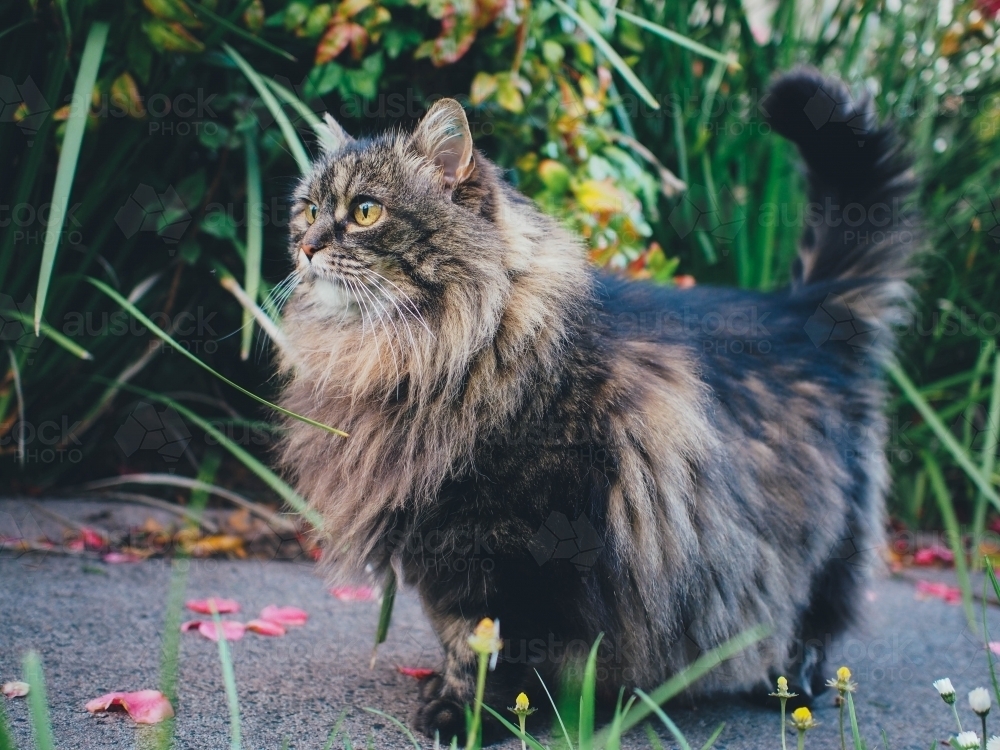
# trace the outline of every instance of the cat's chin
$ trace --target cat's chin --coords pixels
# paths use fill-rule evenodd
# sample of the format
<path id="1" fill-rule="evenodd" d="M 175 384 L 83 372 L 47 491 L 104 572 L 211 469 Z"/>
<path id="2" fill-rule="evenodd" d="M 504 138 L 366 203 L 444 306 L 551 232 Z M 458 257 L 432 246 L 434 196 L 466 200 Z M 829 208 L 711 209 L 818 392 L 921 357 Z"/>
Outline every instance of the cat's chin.
<path id="1" fill-rule="evenodd" d="M 316 305 L 331 315 L 342 316 L 349 316 L 357 313 L 358 309 L 355 300 L 345 285 L 336 279 L 316 278 L 311 285 L 310 296 Z"/>

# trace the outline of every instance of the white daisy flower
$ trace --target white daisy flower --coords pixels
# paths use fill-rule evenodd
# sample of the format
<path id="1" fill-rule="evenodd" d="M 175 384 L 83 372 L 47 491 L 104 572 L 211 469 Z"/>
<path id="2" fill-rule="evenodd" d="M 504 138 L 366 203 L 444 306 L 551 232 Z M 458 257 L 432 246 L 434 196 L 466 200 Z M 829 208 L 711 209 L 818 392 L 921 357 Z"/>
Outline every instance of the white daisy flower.
<path id="1" fill-rule="evenodd" d="M 975 689 L 970 692 L 968 698 L 970 707 L 977 715 L 984 716 L 989 713 L 991 706 L 991 700 L 989 692 L 984 688 L 980 687 Z"/>

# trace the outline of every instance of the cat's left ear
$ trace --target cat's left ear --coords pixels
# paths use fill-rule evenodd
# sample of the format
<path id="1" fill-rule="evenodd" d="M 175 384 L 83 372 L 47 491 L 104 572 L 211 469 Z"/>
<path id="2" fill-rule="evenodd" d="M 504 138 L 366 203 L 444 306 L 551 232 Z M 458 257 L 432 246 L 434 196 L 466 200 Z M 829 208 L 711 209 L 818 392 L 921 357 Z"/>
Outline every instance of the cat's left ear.
<path id="1" fill-rule="evenodd" d="M 413 137 L 417 149 L 435 163 L 441 170 L 445 188 L 450 192 L 472 175 L 475 165 L 473 154 L 473 143 L 468 121 L 462 106 L 453 99 L 441 99 L 434 104 L 418 125 Z"/>

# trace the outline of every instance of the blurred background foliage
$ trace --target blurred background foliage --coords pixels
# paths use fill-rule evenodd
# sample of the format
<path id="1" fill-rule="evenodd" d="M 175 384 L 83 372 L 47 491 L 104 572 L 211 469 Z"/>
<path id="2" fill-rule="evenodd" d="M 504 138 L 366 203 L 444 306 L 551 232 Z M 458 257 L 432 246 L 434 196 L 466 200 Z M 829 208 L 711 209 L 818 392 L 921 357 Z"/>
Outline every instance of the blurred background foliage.
<path id="1" fill-rule="evenodd" d="M 784 284 L 803 222 L 804 185 L 793 148 L 769 134 L 758 105 L 773 73 L 807 62 L 873 93 L 882 118 L 896 122 L 916 159 L 928 254 L 912 323 L 901 331 L 901 371 L 912 388 L 894 392 L 889 458 L 897 482 L 890 507 L 897 523 L 938 528 L 945 522 L 987 527 L 1000 383 L 995 375 L 1000 237 L 1000 84 L 997 73 L 997 1 L 822 0 L 817 2 L 610 0 L 142 0 L 7 0 L 0 11 L 0 345 L 0 446 L 4 491 L 37 495 L 128 472 L 206 476 L 261 501 L 278 500 L 253 468 L 275 439 L 265 410 L 227 387 L 154 337 L 143 324 L 85 280 L 92 275 L 119 291 L 194 354 L 245 388 L 273 399 L 272 364 L 245 303 L 252 299 L 277 320 L 287 272 L 285 200 L 309 150 L 317 150 L 316 115 L 329 110 L 354 136 L 412 125 L 435 97 L 456 96 L 466 104 L 478 146 L 509 171 L 511 182 L 586 238 L 593 263 L 666 284 L 711 283 L 766 290 Z M 148 414 L 131 388 L 167 396 L 209 422 L 244 453 L 161 402 Z M 72 186 L 64 218 L 49 207 L 61 184 Z M 44 290 L 43 337 L 35 338 L 32 322 Z M 895 221 L 886 231 L 912 231 Z"/>

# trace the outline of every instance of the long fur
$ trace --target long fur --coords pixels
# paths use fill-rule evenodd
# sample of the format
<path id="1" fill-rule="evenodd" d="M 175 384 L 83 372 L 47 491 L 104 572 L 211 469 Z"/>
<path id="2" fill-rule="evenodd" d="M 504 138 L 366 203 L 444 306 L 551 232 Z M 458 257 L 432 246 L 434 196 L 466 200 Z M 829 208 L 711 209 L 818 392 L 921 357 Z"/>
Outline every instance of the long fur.
<path id="1" fill-rule="evenodd" d="M 418 591 L 447 655 L 440 675 L 423 685 L 424 702 L 414 721 L 422 731 L 461 734 L 474 683 L 474 658 L 465 640 L 481 617 L 499 617 L 505 645 L 486 701 L 501 706 L 534 680 L 533 667 L 555 685 L 602 631 L 600 695 L 613 701 L 619 686 L 652 688 L 703 652 L 757 623 L 770 625 L 770 636 L 700 681 L 691 691 L 748 691 L 782 671 L 807 698 L 822 686 L 823 646 L 849 624 L 878 553 L 886 486 L 884 392 L 877 365 L 893 348 L 888 326 L 906 300 L 914 217 L 906 212 L 907 231 L 881 236 L 819 224 L 806 230 L 792 287 L 772 294 L 701 288 L 682 290 L 620 280 L 589 268 L 580 242 L 503 182 L 501 172 L 478 152 L 448 182 L 441 166 L 464 160 L 463 115 L 436 108 L 414 134 L 389 133 L 367 141 L 341 143 L 321 159 L 295 195 L 290 246 L 301 279 L 286 312 L 285 407 L 349 432 L 343 440 L 290 420 L 279 461 L 298 489 L 323 514 L 332 540 L 327 559 L 333 577 L 350 577 L 394 567 Z M 774 128 L 801 146 L 814 199 L 858 203 L 866 210 L 907 196 L 907 168 L 888 131 L 876 129 L 868 101 L 852 102 L 844 85 L 803 69 L 778 80 L 764 104 Z M 349 211 L 359 196 L 380 200 L 387 214 L 369 230 L 352 230 Z M 831 116 L 817 125 L 812 101 L 822 93 L 836 103 Z M 321 247 L 310 261 L 299 249 L 318 240 Z M 315 225 L 304 220 L 310 203 L 320 208 Z"/>

